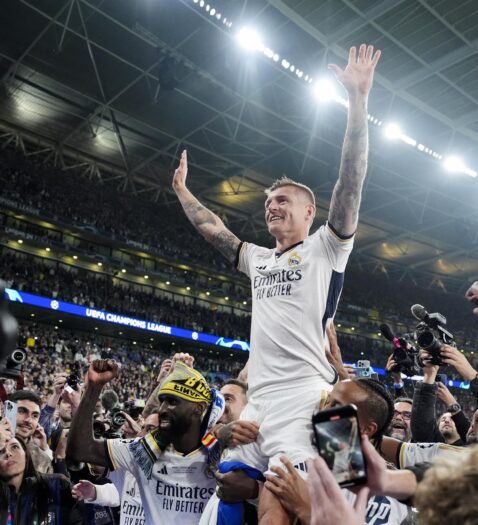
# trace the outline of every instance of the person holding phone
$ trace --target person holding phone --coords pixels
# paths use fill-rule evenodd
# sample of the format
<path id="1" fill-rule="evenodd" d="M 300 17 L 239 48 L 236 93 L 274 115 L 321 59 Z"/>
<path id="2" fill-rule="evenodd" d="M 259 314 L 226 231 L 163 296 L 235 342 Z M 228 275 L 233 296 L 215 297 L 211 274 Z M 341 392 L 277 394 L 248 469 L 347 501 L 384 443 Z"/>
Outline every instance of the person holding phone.
<path id="1" fill-rule="evenodd" d="M 71 485 L 65 476 L 54 474 L 41 474 L 35 468 L 29 451 L 22 439 L 18 439 L 8 432 L 2 430 L 0 425 L 0 524 L 22 524 L 26 525 L 42 523 L 72 525 L 80 525 L 84 524 L 82 514 L 71 494 Z"/>

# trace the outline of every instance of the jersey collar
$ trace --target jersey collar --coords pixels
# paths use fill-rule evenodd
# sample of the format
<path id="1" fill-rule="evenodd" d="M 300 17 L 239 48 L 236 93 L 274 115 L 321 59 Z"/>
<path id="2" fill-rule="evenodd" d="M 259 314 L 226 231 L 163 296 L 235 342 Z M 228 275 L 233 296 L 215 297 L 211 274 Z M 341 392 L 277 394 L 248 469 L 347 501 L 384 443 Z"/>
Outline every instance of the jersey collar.
<path id="1" fill-rule="evenodd" d="M 281 252 L 275 252 L 275 257 L 278 258 L 282 256 L 285 253 L 291 250 L 301 244 L 303 244 L 304 241 L 302 240 L 290 246 Z"/>

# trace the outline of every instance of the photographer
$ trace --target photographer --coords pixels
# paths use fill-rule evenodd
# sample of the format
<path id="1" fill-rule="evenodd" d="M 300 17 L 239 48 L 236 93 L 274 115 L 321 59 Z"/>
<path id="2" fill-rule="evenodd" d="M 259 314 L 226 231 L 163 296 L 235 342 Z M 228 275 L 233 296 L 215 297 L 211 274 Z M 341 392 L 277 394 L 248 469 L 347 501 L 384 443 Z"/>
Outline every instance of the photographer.
<path id="1" fill-rule="evenodd" d="M 445 386 L 441 386 L 435 381 L 439 366 L 431 364 L 431 354 L 421 349 L 420 354 L 423 365 L 424 380 L 416 382 L 413 399 L 411 423 L 410 423 L 413 441 L 422 442 L 446 443 L 462 447 L 465 443 L 466 434 L 469 428 L 469 423 L 460 406 Z M 470 374 L 468 368 L 463 362 L 463 360 L 471 367 L 462 353 L 448 345 L 444 345 L 441 354 L 442 361 L 447 364 L 458 363 L 459 371 Z M 442 416 L 443 420 L 437 425 L 435 410 L 438 391 L 446 407 L 446 413 Z M 449 356 L 456 356 L 457 352 L 463 359 L 457 359 Z M 440 425 L 444 432 L 440 431 Z"/>

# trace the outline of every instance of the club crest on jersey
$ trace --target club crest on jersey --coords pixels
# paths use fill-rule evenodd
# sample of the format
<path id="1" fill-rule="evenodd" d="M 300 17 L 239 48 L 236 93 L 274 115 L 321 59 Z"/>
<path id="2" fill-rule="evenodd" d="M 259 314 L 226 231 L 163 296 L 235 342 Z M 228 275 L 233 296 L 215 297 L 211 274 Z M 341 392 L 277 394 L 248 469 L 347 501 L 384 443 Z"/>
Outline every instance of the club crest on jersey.
<path id="1" fill-rule="evenodd" d="M 288 261 L 288 265 L 291 266 L 297 266 L 302 262 L 302 258 L 295 252 L 294 252 L 289 256 Z"/>

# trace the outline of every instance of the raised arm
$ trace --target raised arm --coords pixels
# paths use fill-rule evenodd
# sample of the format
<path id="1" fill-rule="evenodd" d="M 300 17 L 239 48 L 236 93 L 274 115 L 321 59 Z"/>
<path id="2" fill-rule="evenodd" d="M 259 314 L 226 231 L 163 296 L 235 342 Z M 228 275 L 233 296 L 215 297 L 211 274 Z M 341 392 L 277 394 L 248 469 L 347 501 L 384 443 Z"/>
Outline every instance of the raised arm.
<path id="1" fill-rule="evenodd" d="M 172 185 L 175 192 L 178 197 L 186 215 L 191 223 L 202 236 L 219 251 L 231 262 L 235 261 L 236 256 L 240 241 L 233 233 L 228 230 L 220 218 L 201 204 L 198 200 L 189 190 L 186 186 L 186 180 L 188 168 L 187 159 L 187 153 L 185 149 L 182 153 L 179 166 L 175 171 Z"/>
<path id="2" fill-rule="evenodd" d="M 353 235 L 357 227 L 362 188 L 367 169 L 368 145 L 368 135 L 367 112 L 368 96 L 372 86 L 375 67 L 380 57 L 381 51 L 377 50 L 374 55 L 374 47 L 363 44 L 359 48 L 358 57 L 355 46 L 350 49 L 348 63 L 344 71 L 335 64 L 330 64 L 329 68 L 335 72 L 337 78 L 343 85 L 348 93 L 348 115 L 347 128 L 343 145 L 339 178 L 333 191 L 328 218 L 329 222 L 341 236 L 348 236 Z"/>
<path id="3" fill-rule="evenodd" d="M 75 415 L 72 419 L 68 439 L 66 454 L 67 460 L 78 462 L 86 462 L 104 466 L 108 466 L 108 460 L 105 448 L 104 439 L 95 439 L 93 435 L 93 425 L 92 419 L 96 404 L 98 400 L 104 385 L 114 379 L 118 374 L 118 366 L 114 360 L 95 360 L 90 366 L 88 373 L 88 378 L 87 385 L 82 398 Z"/>

